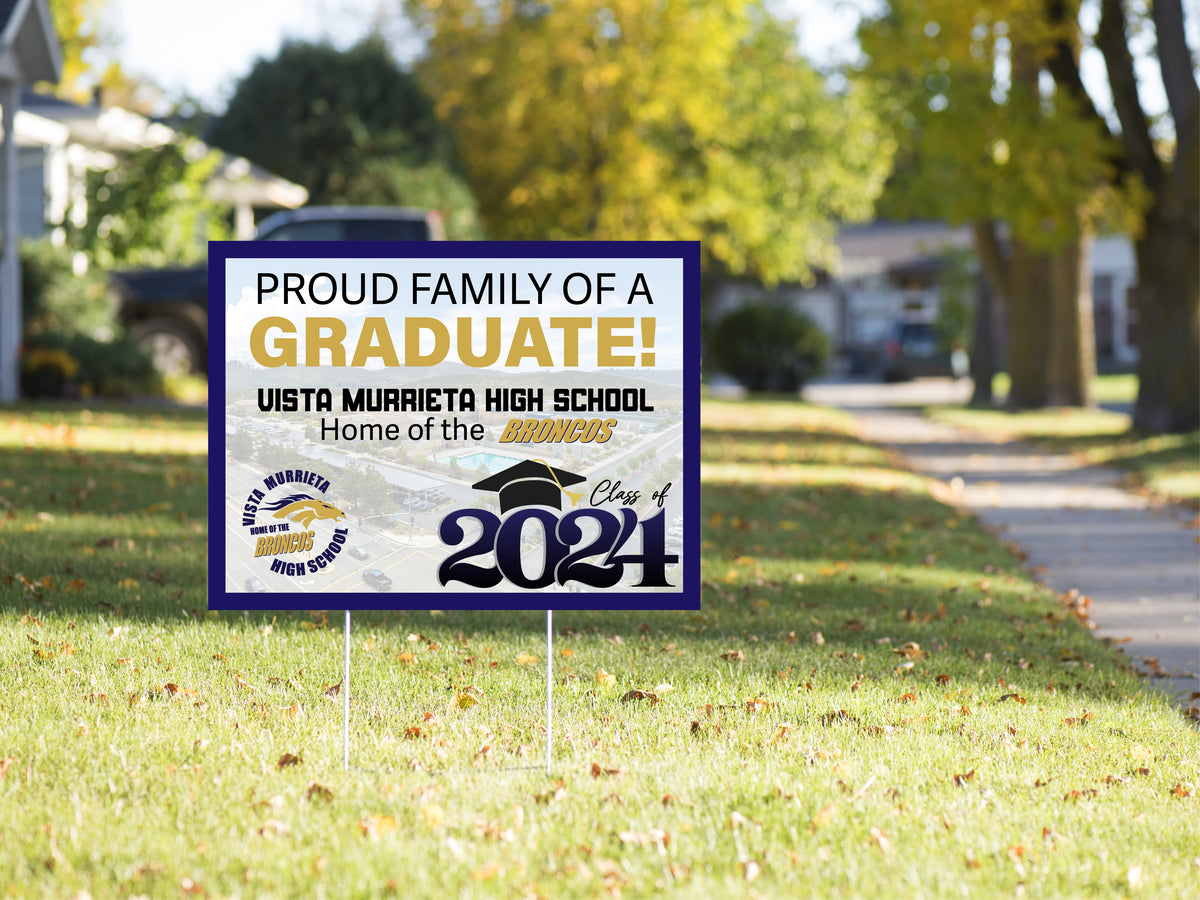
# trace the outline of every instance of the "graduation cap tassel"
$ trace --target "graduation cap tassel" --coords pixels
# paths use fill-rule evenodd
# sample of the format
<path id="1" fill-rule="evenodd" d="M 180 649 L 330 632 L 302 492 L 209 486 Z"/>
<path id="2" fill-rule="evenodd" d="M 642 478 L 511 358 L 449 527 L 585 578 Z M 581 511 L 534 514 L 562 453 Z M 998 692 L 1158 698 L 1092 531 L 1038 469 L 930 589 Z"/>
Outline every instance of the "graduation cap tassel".
<path id="1" fill-rule="evenodd" d="M 546 466 L 551 476 L 562 492 L 565 495 L 571 500 L 573 508 L 583 497 L 583 493 L 569 491 L 564 488 L 553 468 L 544 459 L 534 459 L 533 462 L 540 462 Z"/>

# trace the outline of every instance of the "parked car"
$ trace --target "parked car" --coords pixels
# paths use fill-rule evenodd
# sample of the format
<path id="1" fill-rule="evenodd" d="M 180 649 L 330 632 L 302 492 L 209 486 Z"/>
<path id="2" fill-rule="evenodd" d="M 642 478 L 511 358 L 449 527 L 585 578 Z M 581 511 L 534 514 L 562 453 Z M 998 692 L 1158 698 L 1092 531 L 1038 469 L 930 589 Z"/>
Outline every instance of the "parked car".
<path id="1" fill-rule="evenodd" d="M 392 580 L 380 570 L 376 568 L 372 568 L 363 571 L 362 576 L 363 582 L 377 590 L 389 590 L 392 586 Z"/>
<path id="2" fill-rule="evenodd" d="M 134 339 L 151 353 L 159 370 L 168 375 L 207 372 L 208 342 L 208 289 L 207 266 L 189 267 L 117 272 L 110 275 L 120 319 Z M 260 223 L 255 239 L 265 241 L 331 240 L 336 241 L 420 241 L 445 239 L 439 213 L 423 209 L 380 207 L 311 207 L 278 212 Z"/>
<path id="3" fill-rule="evenodd" d="M 881 376 L 884 381 L 893 382 L 928 376 L 951 376 L 956 374 L 951 359 L 951 352 L 929 318 L 910 316 L 897 320 L 892 326 L 882 346 L 881 361 Z"/>

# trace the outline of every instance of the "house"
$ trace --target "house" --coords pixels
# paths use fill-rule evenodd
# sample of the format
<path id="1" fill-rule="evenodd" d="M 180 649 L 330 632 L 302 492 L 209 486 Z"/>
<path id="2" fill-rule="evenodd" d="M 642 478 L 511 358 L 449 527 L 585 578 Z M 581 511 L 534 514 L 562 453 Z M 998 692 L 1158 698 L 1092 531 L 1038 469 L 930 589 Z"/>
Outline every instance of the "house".
<path id="1" fill-rule="evenodd" d="M 818 271 L 813 285 L 786 283 L 771 289 L 749 279 L 730 279 L 714 289 L 711 314 L 715 317 L 752 299 L 766 297 L 786 302 L 810 316 L 829 338 L 835 354 L 830 364 L 834 372 L 864 374 L 873 371 L 882 344 L 892 323 L 904 312 L 921 311 L 935 316 L 941 305 L 940 281 L 946 250 L 971 251 L 973 244 L 971 228 L 933 221 L 879 222 L 843 227 L 836 238 L 841 260 L 831 271 Z M 1095 238 L 1092 248 L 1093 298 L 1098 365 L 1105 368 L 1128 368 L 1137 362 L 1137 312 L 1133 302 L 1137 266 L 1130 240 L 1120 235 Z M 1005 318 L 1000 304 L 993 304 L 997 358 L 1003 358 Z M 975 297 L 989 288 L 981 274 L 976 275 Z"/>
<path id="2" fill-rule="evenodd" d="M 1138 357 L 1138 318 L 1136 302 L 1137 267 L 1133 244 L 1125 235 L 1100 236 L 1094 240 L 1092 248 L 1092 288 L 1098 365 L 1110 368 L 1128 368 L 1136 364 Z"/>
<path id="3" fill-rule="evenodd" d="M 15 129 L 18 146 L 20 196 L 19 233 L 24 237 L 40 237 L 66 221 L 80 227 L 87 222 L 86 176 L 88 171 L 104 171 L 116 167 L 120 153 L 163 146 L 182 137 L 175 129 L 125 108 L 77 104 L 26 88 L 21 91 Z M 303 187 L 282 179 L 241 157 L 223 154 L 217 171 L 206 187 L 211 199 L 228 204 L 234 209 L 234 236 L 245 240 L 253 236 L 254 210 L 296 208 L 307 200 L 307 192 Z M 197 154 L 207 153 L 209 148 L 197 139 L 188 138 Z"/>
<path id="4" fill-rule="evenodd" d="M 20 211 L 18 127 L 17 123 L 20 92 L 23 86 L 39 81 L 57 82 L 61 71 L 61 51 L 54 30 L 46 0 L 0 0 L 0 125 L 4 129 L 0 149 L 0 227 L 3 233 L 3 245 L 0 251 L 0 403 L 16 401 L 18 394 L 18 349 L 22 334 L 20 270 L 17 251 Z"/>

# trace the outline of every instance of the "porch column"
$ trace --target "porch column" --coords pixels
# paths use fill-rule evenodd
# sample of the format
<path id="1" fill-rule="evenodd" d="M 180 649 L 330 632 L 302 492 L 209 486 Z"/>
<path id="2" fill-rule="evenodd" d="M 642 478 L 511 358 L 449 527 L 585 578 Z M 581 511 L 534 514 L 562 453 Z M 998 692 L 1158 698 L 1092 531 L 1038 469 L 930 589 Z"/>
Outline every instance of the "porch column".
<path id="1" fill-rule="evenodd" d="M 0 250 L 0 403 L 14 403 L 19 397 L 19 380 L 18 357 L 22 336 L 21 290 L 18 251 L 19 235 L 18 212 L 18 163 L 14 121 L 19 102 L 19 83 L 12 81 L 0 82 L 0 102 L 2 109 L 0 124 L 3 128 L 3 142 L 0 148 L 0 206 L 3 216 L 0 226 L 2 230 L 2 246 Z"/>

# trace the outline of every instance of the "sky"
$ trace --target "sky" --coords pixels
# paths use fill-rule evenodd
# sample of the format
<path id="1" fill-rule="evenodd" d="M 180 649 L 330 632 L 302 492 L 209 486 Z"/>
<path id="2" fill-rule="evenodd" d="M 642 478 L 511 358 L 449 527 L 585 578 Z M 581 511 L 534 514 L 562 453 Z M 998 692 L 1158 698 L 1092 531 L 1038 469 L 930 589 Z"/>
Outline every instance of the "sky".
<path id="1" fill-rule="evenodd" d="M 170 98 L 187 94 L 214 108 L 221 108 L 238 80 L 249 71 L 257 57 L 273 57 L 285 38 L 328 39 L 340 47 L 352 44 L 376 24 L 399 54 L 415 52 L 416 43 L 399 14 L 403 0 L 208 0 L 200 7 L 171 0 L 108 0 L 111 31 L 116 44 L 114 55 L 129 74 L 144 76 L 165 90 Z M 841 0 L 782 0 L 781 7 L 801 20 L 798 32 L 805 55 L 816 63 L 838 62 L 855 53 L 853 35 L 857 17 L 852 5 Z"/>
<path id="2" fill-rule="evenodd" d="M 111 52 L 129 74 L 143 76 L 165 91 L 163 113 L 173 101 L 187 95 L 219 113 L 236 85 L 258 58 L 272 58 L 286 39 L 326 40 L 345 48 L 363 37 L 373 26 L 381 31 L 402 61 L 415 55 L 420 44 L 402 15 L 403 0 L 206 0 L 200 16 L 195 6 L 186 6 L 179 0 L 108 0 L 109 30 L 115 46 Z M 874 10 L 881 0 L 771 0 L 775 9 L 797 20 L 797 33 L 802 54 L 819 68 L 855 60 L 860 56 L 854 34 L 862 9 Z M 1145 55 L 1152 47 L 1152 34 L 1148 33 L 1135 45 L 1143 105 L 1152 116 L 1167 109 L 1156 62 Z M 1086 51 L 1081 62 L 1084 82 L 1100 109 L 1112 118 L 1103 64 L 1097 51 Z M 1200 46 L 1200 17 L 1196 0 L 1184 2 L 1189 45 Z M 1085 0 L 1085 27 L 1094 28 L 1097 2 Z"/>

